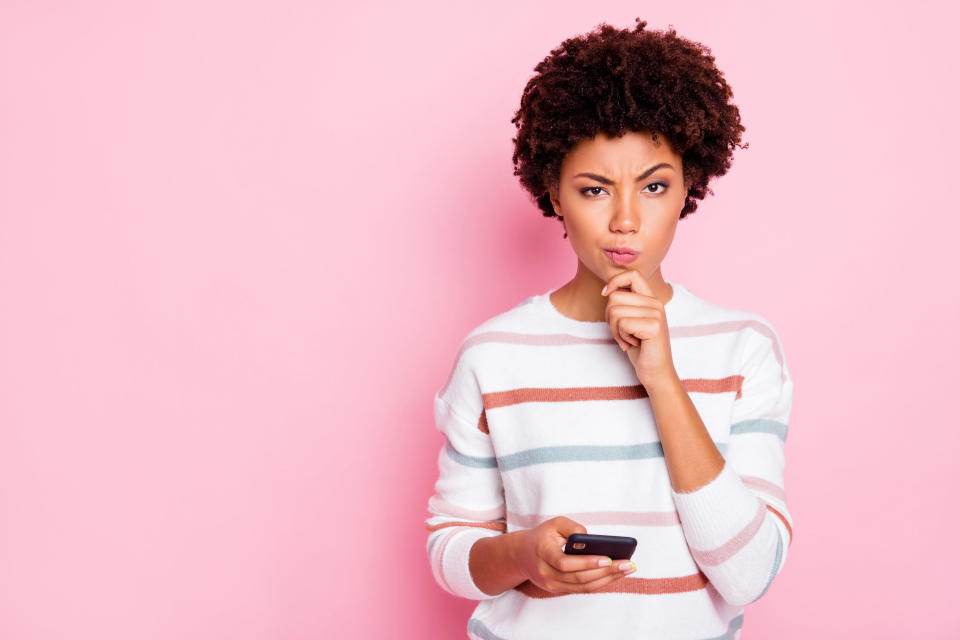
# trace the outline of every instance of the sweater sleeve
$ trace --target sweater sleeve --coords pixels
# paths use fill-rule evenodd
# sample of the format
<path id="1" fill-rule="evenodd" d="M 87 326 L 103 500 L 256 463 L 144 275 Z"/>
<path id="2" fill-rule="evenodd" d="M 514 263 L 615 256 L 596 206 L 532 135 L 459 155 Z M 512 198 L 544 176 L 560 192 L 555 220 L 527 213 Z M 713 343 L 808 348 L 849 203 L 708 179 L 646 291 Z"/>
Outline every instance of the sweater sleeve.
<path id="1" fill-rule="evenodd" d="M 495 454 L 486 424 L 481 393 L 475 376 L 466 359 L 460 355 L 448 382 L 434 397 L 434 416 L 437 429 L 444 434 L 445 441 L 438 455 L 439 476 L 435 485 L 435 492 L 427 502 L 431 516 L 424 521 L 428 532 L 427 553 L 434 577 L 438 584 L 451 594 L 469 599 L 480 600 L 496 597 L 485 593 L 476 586 L 469 569 L 469 554 L 474 543 L 482 537 L 501 535 L 506 529 L 503 489 Z"/>
<path id="2" fill-rule="evenodd" d="M 742 606 L 760 599 L 785 564 L 788 547 L 792 540 L 792 519 L 787 508 L 784 486 L 784 448 L 792 402 L 793 385 L 777 333 L 767 321 L 757 323 L 747 347 L 747 355 L 741 370 L 742 385 L 733 407 L 729 439 L 724 455 L 724 467 L 714 479 L 692 492 L 672 492 L 683 531 L 695 561 L 723 598 L 733 606 Z"/>

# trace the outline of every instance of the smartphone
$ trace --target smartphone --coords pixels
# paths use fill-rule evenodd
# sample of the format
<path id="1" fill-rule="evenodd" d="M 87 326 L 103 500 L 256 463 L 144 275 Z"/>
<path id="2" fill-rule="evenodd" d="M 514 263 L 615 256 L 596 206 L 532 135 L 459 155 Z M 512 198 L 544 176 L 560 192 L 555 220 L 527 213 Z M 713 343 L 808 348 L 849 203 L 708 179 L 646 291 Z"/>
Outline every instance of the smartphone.
<path id="1" fill-rule="evenodd" d="M 592 555 L 607 556 L 615 560 L 620 559 L 629 559 L 633 554 L 637 545 L 637 541 L 634 537 L 588 534 L 579 534 L 575 533 L 568 537 L 564 547 L 564 553 L 574 555 Z"/>

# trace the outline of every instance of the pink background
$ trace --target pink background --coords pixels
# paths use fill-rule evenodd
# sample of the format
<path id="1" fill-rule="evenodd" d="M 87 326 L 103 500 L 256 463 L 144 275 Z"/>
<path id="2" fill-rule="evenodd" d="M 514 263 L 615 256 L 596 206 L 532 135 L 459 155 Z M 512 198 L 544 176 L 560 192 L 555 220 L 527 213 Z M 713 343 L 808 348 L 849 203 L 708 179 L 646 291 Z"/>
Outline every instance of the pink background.
<path id="1" fill-rule="evenodd" d="M 534 65 L 563 40 L 605 22 L 628 28 L 636 15 L 709 45 L 735 91 L 749 143 L 695 214 L 682 222 L 662 272 L 708 300 L 764 314 L 780 333 L 796 386 L 787 452 L 786 483 L 797 534 L 784 572 L 746 613 L 743 639 L 959 637 L 956 542 L 959 432 L 949 386 L 958 351 L 957 183 L 958 179 L 957 11 L 943 2 L 681 3 L 582 2 L 394 3 L 240 2 L 6 2 L 0 10 L 0 637 L 18 639 L 462 638 L 473 602 L 452 598 L 433 582 L 426 560 L 424 520 L 442 438 L 433 425 L 432 396 L 446 378 L 461 337 L 481 321 L 572 277 L 576 261 L 557 221 L 543 219 L 512 174 L 511 118 Z"/>

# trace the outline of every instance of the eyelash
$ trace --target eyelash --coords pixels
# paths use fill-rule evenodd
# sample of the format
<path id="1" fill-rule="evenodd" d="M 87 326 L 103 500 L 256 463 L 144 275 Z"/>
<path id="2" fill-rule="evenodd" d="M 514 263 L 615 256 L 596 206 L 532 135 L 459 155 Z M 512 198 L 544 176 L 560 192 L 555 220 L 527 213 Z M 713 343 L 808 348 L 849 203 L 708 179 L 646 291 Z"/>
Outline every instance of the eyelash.
<path id="1" fill-rule="evenodd" d="M 658 195 L 662 194 L 665 190 L 669 188 L 669 185 L 663 182 L 658 181 L 646 186 L 659 185 L 663 187 L 656 193 L 651 195 Z M 595 197 L 586 193 L 589 191 L 595 189 L 603 189 L 603 187 L 592 186 L 580 190 L 581 194 L 589 198 Z"/>

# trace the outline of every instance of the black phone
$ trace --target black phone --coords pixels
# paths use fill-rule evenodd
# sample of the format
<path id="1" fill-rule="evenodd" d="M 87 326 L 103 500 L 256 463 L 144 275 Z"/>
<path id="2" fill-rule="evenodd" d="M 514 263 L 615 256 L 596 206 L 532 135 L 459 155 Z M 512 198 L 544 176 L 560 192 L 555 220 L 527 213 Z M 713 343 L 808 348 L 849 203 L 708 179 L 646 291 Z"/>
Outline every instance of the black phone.
<path id="1" fill-rule="evenodd" d="M 564 547 L 564 553 L 574 555 L 592 555 L 607 556 L 615 560 L 631 558 L 637 546 L 637 541 L 634 537 L 589 534 L 579 534 L 575 533 L 568 537 Z"/>

